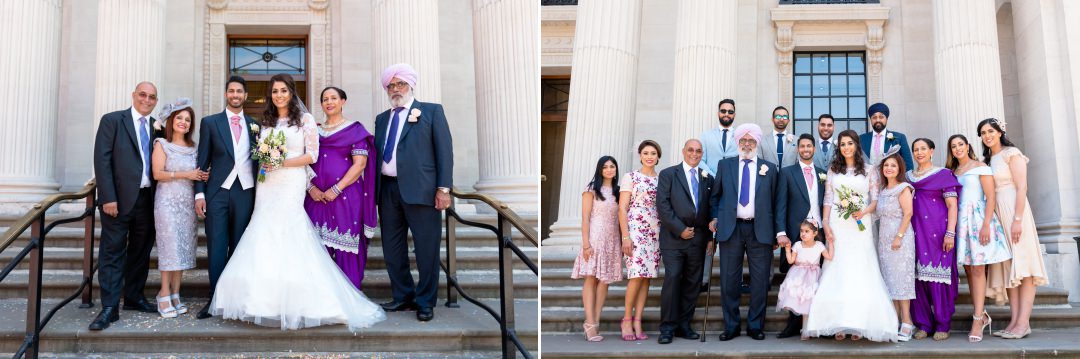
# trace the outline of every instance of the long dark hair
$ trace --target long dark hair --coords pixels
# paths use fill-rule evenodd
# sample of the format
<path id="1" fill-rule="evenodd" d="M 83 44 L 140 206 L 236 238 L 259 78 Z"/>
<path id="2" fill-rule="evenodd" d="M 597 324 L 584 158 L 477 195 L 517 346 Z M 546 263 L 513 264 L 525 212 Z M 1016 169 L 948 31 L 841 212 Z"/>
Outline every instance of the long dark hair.
<path id="1" fill-rule="evenodd" d="M 997 131 L 1001 133 L 1000 142 L 1002 146 L 1016 147 L 1006 136 L 1005 131 L 1000 127 L 999 120 L 995 118 L 988 118 L 978 123 L 977 128 L 977 135 L 981 134 L 981 130 L 985 125 L 989 125 Z M 991 159 L 991 149 L 981 142 L 982 143 L 983 151 L 983 162 L 989 166 Z"/>
<path id="2" fill-rule="evenodd" d="M 959 166 L 960 162 L 958 158 L 954 157 L 952 150 L 952 144 L 953 140 L 958 138 L 962 140 L 964 144 L 968 146 L 967 155 L 968 158 L 978 161 L 968 140 L 964 135 L 960 134 L 956 134 L 949 137 L 947 144 L 947 158 L 945 167 L 954 172 Z"/>
<path id="3" fill-rule="evenodd" d="M 173 112 L 167 117 L 163 131 L 164 132 L 166 141 L 172 141 L 173 128 L 175 117 L 182 112 L 187 112 L 189 116 L 189 121 L 190 123 L 188 132 L 184 134 L 183 138 L 186 145 L 194 145 L 192 134 L 195 129 L 195 111 L 190 107 L 186 107 L 184 108 Z"/>
<path id="4" fill-rule="evenodd" d="M 609 160 L 615 167 L 615 172 L 617 177 L 619 173 L 618 166 L 616 159 L 613 156 L 605 155 L 600 157 L 596 165 L 593 177 L 589 185 L 598 200 L 603 201 L 605 200 L 602 189 L 604 179 L 603 176 L 603 167 Z M 617 203 L 619 194 L 619 186 L 617 178 L 612 178 L 612 193 Z"/>
<path id="5" fill-rule="evenodd" d="M 880 180 L 880 187 L 883 189 L 887 187 L 888 183 L 884 173 L 884 162 L 891 159 L 897 163 L 898 171 L 896 178 L 897 183 L 907 183 L 909 181 L 906 175 L 907 170 L 906 165 L 901 155 L 897 152 L 882 159 L 877 168 Z"/>
<path id="6" fill-rule="evenodd" d="M 854 171 L 856 175 L 867 175 L 865 168 L 865 161 L 858 135 L 854 130 L 849 129 L 841 132 L 837 137 L 837 148 L 839 148 L 842 141 L 843 137 L 851 138 L 855 147 L 854 162 L 855 167 Z M 842 174 L 846 173 L 847 167 L 846 161 L 840 151 L 836 151 L 828 169 L 836 174 Z"/>
<path id="7" fill-rule="evenodd" d="M 273 84 L 277 82 L 283 82 L 291 95 L 288 105 L 288 126 L 302 127 L 302 114 L 294 80 L 289 74 L 280 73 L 271 77 L 270 81 L 270 86 L 267 86 L 266 97 L 266 104 L 262 112 L 262 117 L 259 121 L 261 126 L 266 127 L 276 127 L 279 114 L 272 100 L 273 88 Z"/>

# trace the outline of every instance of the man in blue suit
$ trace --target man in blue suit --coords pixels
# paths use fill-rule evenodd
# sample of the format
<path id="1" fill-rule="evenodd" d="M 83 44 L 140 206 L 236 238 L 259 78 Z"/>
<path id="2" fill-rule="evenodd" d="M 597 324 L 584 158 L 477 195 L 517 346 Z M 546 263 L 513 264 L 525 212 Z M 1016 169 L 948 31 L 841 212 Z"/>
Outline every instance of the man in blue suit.
<path id="1" fill-rule="evenodd" d="M 413 98 L 418 74 L 409 64 L 399 63 L 391 66 L 382 71 L 381 82 L 386 91 L 392 108 L 378 115 L 375 124 L 375 145 L 379 151 L 376 163 L 379 175 L 377 182 L 377 199 L 384 254 L 394 300 L 381 304 L 385 311 L 417 310 L 418 321 L 428 321 L 433 318 L 440 271 L 439 260 L 441 229 L 441 211 L 450 207 L 453 169 L 453 148 L 448 124 L 441 104 L 420 102 Z M 407 237 L 411 229 L 419 281 L 415 286 L 410 271 Z"/>
<path id="2" fill-rule="evenodd" d="M 749 264 L 749 276 L 750 298 L 748 314 L 748 334 L 754 340 L 764 340 L 765 310 L 770 283 L 771 265 L 774 247 L 777 243 L 777 229 L 783 226 L 782 216 L 776 215 L 774 210 L 775 196 L 780 172 L 775 164 L 758 157 L 758 144 L 762 136 L 760 127 L 755 124 L 744 124 L 735 129 L 735 135 L 739 148 L 739 156 L 721 160 L 718 164 L 710 204 L 713 220 L 709 223 L 710 230 L 714 231 L 721 270 L 722 304 L 724 313 L 725 329 L 718 338 L 722 341 L 730 340 L 740 335 L 740 315 L 739 306 L 741 293 L 739 287 L 742 276 L 743 259 L 745 254 Z"/>
<path id="3" fill-rule="evenodd" d="M 717 162 L 723 159 L 737 156 L 738 152 L 738 147 L 734 139 L 734 132 L 733 123 L 735 119 L 735 102 L 731 99 L 724 99 L 720 101 L 717 115 L 718 117 L 719 126 L 715 128 L 703 132 L 700 137 L 704 151 L 702 160 L 711 172 L 715 174 L 717 169 L 716 166 Z"/>
<path id="4" fill-rule="evenodd" d="M 867 112 L 868 118 L 873 131 L 860 135 L 860 141 L 864 154 L 868 156 L 873 164 L 879 163 L 886 151 L 894 145 L 900 145 L 900 154 L 908 168 L 913 168 L 913 160 L 911 151 L 905 135 L 899 132 L 886 130 L 889 114 L 889 110 L 888 106 L 882 103 L 875 103 L 869 107 Z"/>
<path id="5" fill-rule="evenodd" d="M 203 171 L 211 171 L 208 182 L 195 182 L 195 210 L 197 215 L 205 219 L 209 265 L 209 276 L 212 298 L 218 281 L 252 216 L 255 196 L 255 181 L 258 163 L 250 158 L 251 151 L 257 142 L 258 132 L 253 119 L 244 113 L 243 106 L 247 98 L 246 82 L 241 76 L 233 76 L 228 79 L 225 90 L 226 106 L 223 112 L 208 116 L 201 120 L 197 159 L 197 166 Z M 195 315 L 199 319 L 210 318 L 209 302 Z"/>

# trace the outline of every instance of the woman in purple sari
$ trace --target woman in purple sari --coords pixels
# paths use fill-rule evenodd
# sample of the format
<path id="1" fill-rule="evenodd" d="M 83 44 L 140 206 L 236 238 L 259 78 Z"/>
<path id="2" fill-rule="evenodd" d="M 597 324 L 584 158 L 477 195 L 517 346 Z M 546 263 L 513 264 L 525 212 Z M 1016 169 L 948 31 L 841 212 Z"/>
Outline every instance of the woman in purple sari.
<path id="1" fill-rule="evenodd" d="M 338 266 L 358 290 L 362 290 L 361 283 L 363 279 L 369 239 L 373 237 L 377 221 L 375 202 L 374 166 L 367 166 L 367 159 L 374 154 L 374 138 L 360 122 L 346 120 L 342 115 L 342 108 L 346 102 L 346 93 L 337 87 L 328 87 L 321 92 L 321 104 L 328 118 L 319 129 L 320 159 L 310 166 L 312 172 L 308 192 L 309 196 L 305 200 L 305 209 L 328 251 Z"/>
<path id="2" fill-rule="evenodd" d="M 932 165 L 931 159 L 935 146 L 930 139 L 920 138 L 912 142 L 912 152 L 917 167 L 907 173 L 915 190 L 912 225 L 915 233 L 916 267 L 915 297 L 911 310 L 914 323 L 918 330 L 914 336 L 915 340 L 926 338 L 932 331 L 934 340 L 948 339 L 952 315 L 955 311 L 955 303 L 958 293 L 958 272 L 956 267 L 955 234 L 958 212 L 958 194 L 962 186 L 950 170 Z"/>

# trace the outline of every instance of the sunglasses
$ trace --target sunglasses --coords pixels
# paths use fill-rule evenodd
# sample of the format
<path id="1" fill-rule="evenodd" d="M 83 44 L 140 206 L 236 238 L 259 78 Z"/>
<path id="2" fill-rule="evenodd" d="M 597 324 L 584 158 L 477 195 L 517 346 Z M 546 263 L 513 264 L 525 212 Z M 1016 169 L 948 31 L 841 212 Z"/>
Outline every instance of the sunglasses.
<path id="1" fill-rule="evenodd" d="M 735 110 L 720 109 L 719 112 L 719 113 L 724 114 L 735 114 Z"/>
<path id="2" fill-rule="evenodd" d="M 774 118 L 780 120 L 788 120 L 789 118 L 789 116 L 787 115 L 775 115 Z"/>

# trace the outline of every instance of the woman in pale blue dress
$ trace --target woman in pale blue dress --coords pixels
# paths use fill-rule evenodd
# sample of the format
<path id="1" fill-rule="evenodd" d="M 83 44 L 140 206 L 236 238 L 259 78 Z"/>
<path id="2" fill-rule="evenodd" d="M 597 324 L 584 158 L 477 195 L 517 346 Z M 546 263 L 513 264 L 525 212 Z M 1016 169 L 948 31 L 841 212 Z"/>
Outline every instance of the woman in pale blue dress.
<path id="1" fill-rule="evenodd" d="M 1004 303 L 1007 297 L 1006 290 L 1008 265 L 1011 255 L 1004 230 L 995 214 L 996 205 L 994 176 L 991 168 L 978 160 L 965 136 L 957 134 L 948 138 L 949 149 L 946 167 L 953 171 L 962 186 L 960 197 L 956 238 L 957 263 L 965 266 L 974 309 L 972 327 L 968 337 L 970 342 L 982 341 L 982 329 L 990 325 L 991 319 L 984 309 L 985 298 L 989 297 L 1000 303 Z"/>

